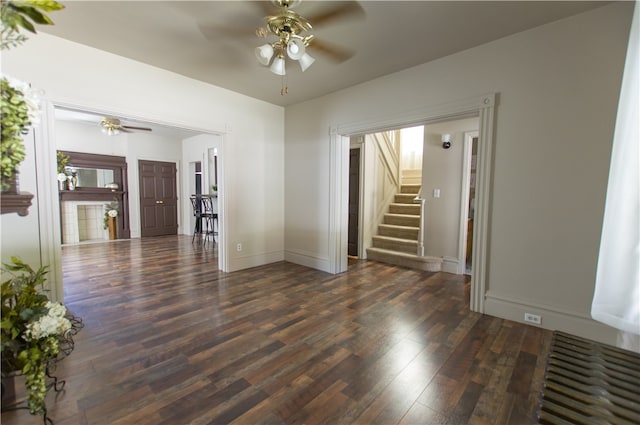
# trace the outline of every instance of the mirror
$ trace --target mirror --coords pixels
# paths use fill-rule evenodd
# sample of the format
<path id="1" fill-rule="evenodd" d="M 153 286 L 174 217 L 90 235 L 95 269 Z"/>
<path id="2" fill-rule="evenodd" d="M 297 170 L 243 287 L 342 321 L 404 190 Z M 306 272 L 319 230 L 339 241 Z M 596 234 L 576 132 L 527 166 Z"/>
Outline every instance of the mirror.
<path id="1" fill-rule="evenodd" d="M 73 175 L 75 173 L 77 180 L 77 187 L 103 188 L 108 187 L 108 185 L 114 182 L 114 169 L 85 168 L 77 167 L 66 167 L 68 175 Z"/>

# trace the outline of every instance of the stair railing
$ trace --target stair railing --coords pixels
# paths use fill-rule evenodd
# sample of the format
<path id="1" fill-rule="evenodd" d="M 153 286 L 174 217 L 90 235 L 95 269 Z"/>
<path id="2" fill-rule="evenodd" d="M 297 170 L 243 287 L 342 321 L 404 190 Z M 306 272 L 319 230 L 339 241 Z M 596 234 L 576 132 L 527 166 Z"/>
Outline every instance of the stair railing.
<path id="1" fill-rule="evenodd" d="M 421 193 L 423 192 L 421 187 L 417 195 L 412 201 L 416 204 L 420 204 L 420 211 L 419 228 L 417 246 L 417 250 L 416 255 L 422 257 L 425 255 L 424 240 L 424 234 L 423 230 L 425 226 L 424 225 L 424 219 L 425 213 L 424 215 L 425 209 L 426 199 L 422 197 Z"/>

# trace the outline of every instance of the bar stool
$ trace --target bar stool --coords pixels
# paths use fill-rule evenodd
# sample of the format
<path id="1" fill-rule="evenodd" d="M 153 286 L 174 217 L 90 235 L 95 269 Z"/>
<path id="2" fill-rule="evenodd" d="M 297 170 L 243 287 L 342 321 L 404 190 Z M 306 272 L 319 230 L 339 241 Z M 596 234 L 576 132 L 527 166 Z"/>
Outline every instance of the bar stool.
<path id="1" fill-rule="evenodd" d="M 198 195 L 193 195 L 189 197 L 192 205 L 193 213 L 195 218 L 195 222 L 192 239 L 192 244 L 195 240 L 196 236 L 198 236 L 200 242 L 201 240 L 203 219 L 202 214 L 203 210 L 201 201 L 202 197 Z"/>
<path id="2" fill-rule="evenodd" d="M 218 233 L 216 230 L 218 223 L 218 216 L 217 211 L 214 210 L 213 202 L 211 196 L 201 196 L 202 204 L 201 216 L 203 220 L 204 227 L 203 232 L 205 235 L 205 245 L 210 236 L 215 244 L 215 237 Z"/>

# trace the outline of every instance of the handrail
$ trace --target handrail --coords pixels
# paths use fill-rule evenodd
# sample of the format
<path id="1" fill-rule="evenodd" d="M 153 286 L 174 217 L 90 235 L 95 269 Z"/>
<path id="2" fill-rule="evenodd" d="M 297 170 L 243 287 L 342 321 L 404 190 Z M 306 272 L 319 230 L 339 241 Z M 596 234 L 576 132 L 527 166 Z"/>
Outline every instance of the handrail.
<path id="1" fill-rule="evenodd" d="M 419 223 L 418 242 L 416 255 L 422 257 L 425 255 L 424 238 L 423 232 L 424 224 L 424 213 L 425 209 L 426 199 L 421 196 L 422 190 L 421 187 L 417 195 L 413 200 L 414 203 L 420 203 L 420 216 Z"/>

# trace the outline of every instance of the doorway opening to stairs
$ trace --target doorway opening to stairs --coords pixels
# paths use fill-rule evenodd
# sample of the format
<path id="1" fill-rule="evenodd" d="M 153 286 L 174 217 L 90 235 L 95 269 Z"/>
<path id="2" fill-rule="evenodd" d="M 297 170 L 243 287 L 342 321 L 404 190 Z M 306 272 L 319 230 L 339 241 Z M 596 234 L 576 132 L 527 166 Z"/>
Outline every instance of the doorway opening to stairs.
<path id="1" fill-rule="evenodd" d="M 489 240 L 491 191 L 495 118 L 495 109 L 498 93 L 488 93 L 439 104 L 425 104 L 422 108 L 350 122 L 338 123 L 330 128 L 330 171 L 328 208 L 329 212 L 328 271 L 338 274 L 347 270 L 348 195 L 349 171 L 348 162 L 350 145 L 354 137 L 358 135 L 363 138 L 365 134 L 397 128 L 436 123 L 474 117 L 478 117 L 477 159 L 472 261 L 473 267 L 470 279 L 470 310 L 483 313 L 487 286 L 490 245 Z M 366 199 L 369 195 L 365 190 L 360 193 L 361 199 Z M 366 171 L 362 170 L 361 177 L 362 182 L 367 180 Z M 442 141 L 437 144 L 442 148 Z"/>
<path id="2" fill-rule="evenodd" d="M 458 274 L 472 273 L 471 254 L 475 184 L 475 151 L 472 144 L 473 136 L 477 142 L 479 117 L 470 117 L 429 123 L 351 137 L 349 169 L 349 218 L 348 227 L 349 255 L 429 271 L 442 271 Z M 445 147 L 442 140 L 446 136 L 448 143 Z"/>

